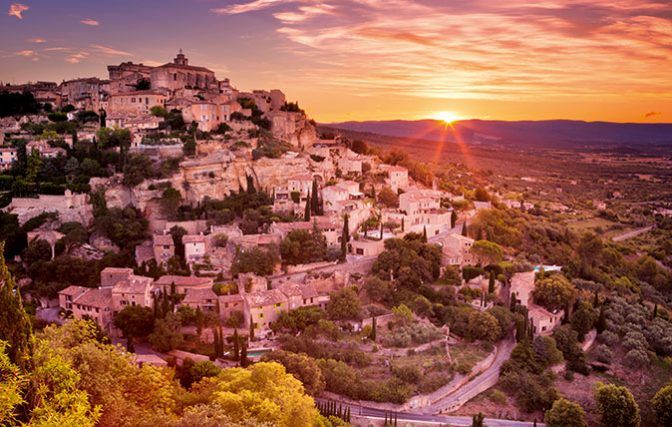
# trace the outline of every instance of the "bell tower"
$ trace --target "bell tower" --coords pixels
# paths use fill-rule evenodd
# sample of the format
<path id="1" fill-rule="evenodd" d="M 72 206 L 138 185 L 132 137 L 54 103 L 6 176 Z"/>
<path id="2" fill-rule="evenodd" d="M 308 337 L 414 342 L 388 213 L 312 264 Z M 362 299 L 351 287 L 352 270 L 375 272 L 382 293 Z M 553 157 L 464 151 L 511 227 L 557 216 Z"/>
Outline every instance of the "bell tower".
<path id="1" fill-rule="evenodd" d="M 189 65 L 188 63 L 188 59 L 183 53 L 182 49 L 180 49 L 179 52 L 174 60 L 174 63 L 178 65 Z"/>

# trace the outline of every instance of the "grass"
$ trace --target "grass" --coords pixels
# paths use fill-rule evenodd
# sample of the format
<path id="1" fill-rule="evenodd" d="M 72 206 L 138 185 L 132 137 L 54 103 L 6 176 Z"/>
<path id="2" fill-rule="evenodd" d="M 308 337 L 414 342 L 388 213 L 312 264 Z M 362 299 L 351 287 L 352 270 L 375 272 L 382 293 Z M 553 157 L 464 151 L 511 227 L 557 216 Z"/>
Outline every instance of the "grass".
<path id="1" fill-rule="evenodd" d="M 486 348 L 486 346 L 473 343 L 465 343 L 463 342 L 450 347 L 450 354 L 457 370 L 462 373 L 467 373 L 472 370 L 475 365 L 489 355 L 491 348 Z"/>

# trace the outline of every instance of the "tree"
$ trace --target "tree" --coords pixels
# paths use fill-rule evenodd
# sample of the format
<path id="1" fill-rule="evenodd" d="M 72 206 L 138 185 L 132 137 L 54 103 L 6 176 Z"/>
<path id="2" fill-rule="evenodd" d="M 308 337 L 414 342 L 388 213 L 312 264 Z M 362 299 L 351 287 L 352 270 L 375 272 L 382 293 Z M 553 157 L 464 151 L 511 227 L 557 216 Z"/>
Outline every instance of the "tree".
<path id="1" fill-rule="evenodd" d="M 544 419 L 546 426 L 551 427 L 589 427 L 585 419 L 585 412 L 581 406 L 564 398 L 560 398 L 554 402 L 552 408 L 546 412 Z"/>
<path id="2" fill-rule="evenodd" d="M 484 423 L 484 416 L 480 411 L 479 413 L 473 416 L 472 419 L 472 427 L 486 427 Z"/>
<path id="3" fill-rule="evenodd" d="M 133 306 L 127 306 L 114 316 L 113 320 L 114 326 L 120 329 L 127 340 L 127 346 L 130 352 L 133 345 L 133 338 L 147 336 L 152 332 L 154 325 L 153 313 L 151 309 L 137 305 Z"/>
<path id="4" fill-rule="evenodd" d="M 266 250 L 255 247 L 245 251 L 238 251 L 235 257 L 231 272 L 235 275 L 242 273 L 254 273 L 260 276 L 267 276 L 272 274 L 279 259 L 277 253 L 277 249 L 270 248 Z"/>
<path id="5" fill-rule="evenodd" d="M 451 228 L 455 228 L 457 221 L 458 217 L 456 212 L 453 210 L 451 214 Z"/>
<path id="6" fill-rule="evenodd" d="M 656 415 L 656 417 L 660 425 L 667 427 L 672 425 L 672 384 L 663 387 L 655 394 L 651 401 L 651 405 Z"/>
<path id="7" fill-rule="evenodd" d="M 311 233 L 305 230 L 294 230 L 289 233 L 281 243 L 280 250 L 282 259 L 284 264 L 293 265 L 304 264 L 322 261 L 326 258 L 327 252 L 327 244 L 326 239 L 318 228 L 315 222 Z"/>
<path id="8" fill-rule="evenodd" d="M 240 366 L 244 368 L 248 366 L 250 362 L 249 361 L 247 354 L 247 342 L 243 341 L 241 349 L 240 360 Z M 253 331 L 253 325 L 250 330 Z M 251 333 L 250 339 L 252 339 L 252 335 Z"/>
<path id="9" fill-rule="evenodd" d="M 5 342 L 8 346 L 2 353 L 6 353 L 9 359 L 9 362 L 15 365 L 20 369 L 24 371 L 29 369 L 31 365 L 32 350 L 31 337 L 32 331 L 31 324 L 26 313 L 23 308 L 20 291 L 15 288 L 15 283 L 7 267 L 4 256 L 4 242 L 0 242 L 0 342 Z"/>
<path id="10" fill-rule="evenodd" d="M 399 208 L 399 199 L 397 194 L 389 187 L 384 187 L 378 195 L 378 202 L 384 206 L 390 208 Z"/>
<path id="11" fill-rule="evenodd" d="M 556 364 L 562 362 L 563 358 L 563 354 L 558 348 L 554 339 L 554 338 L 546 336 L 537 336 L 534 340 L 532 344 L 537 360 L 546 367 L 548 367 Z"/>
<path id="12" fill-rule="evenodd" d="M 533 294 L 535 302 L 545 307 L 550 310 L 556 310 L 565 308 L 568 304 L 572 302 L 577 292 L 571 282 L 562 274 L 553 274 L 536 282 Z"/>
<path id="13" fill-rule="evenodd" d="M 461 232 L 462 236 L 468 237 L 467 223 L 465 219 L 465 222 L 463 224 L 462 230 Z"/>
<path id="14" fill-rule="evenodd" d="M 500 245 L 496 243 L 485 240 L 477 240 L 472 246 L 470 251 L 481 263 L 486 265 L 495 264 L 503 260 L 503 251 Z"/>
<path id="15" fill-rule="evenodd" d="M 586 301 L 579 301 L 579 307 L 572 315 L 570 322 L 574 330 L 577 331 L 579 341 L 583 342 L 585 336 L 593 327 L 598 317 L 598 314 L 591 304 Z"/>
<path id="16" fill-rule="evenodd" d="M 168 352 L 181 346 L 184 341 L 184 335 L 180 332 L 181 324 L 181 318 L 179 314 L 173 313 L 169 313 L 162 319 L 158 319 L 155 324 L 153 332 L 148 337 L 150 343 L 158 352 Z"/>
<path id="17" fill-rule="evenodd" d="M 377 337 L 377 317 L 374 316 L 372 320 L 372 328 L 371 330 L 370 339 L 375 342 Z"/>
<path id="18" fill-rule="evenodd" d="M 468 331 L 470 339 L 481 340 L 490 342 L 494 342 L 501 336 L 501 331 L 498 320 L 493 315 L 487 312 L 482 312 L 475 310 L 469 315 L 468 324 Z"/>
<path id="19" fill-rule="evenodd" d="M 348 247 L 348 243 L 350 239 L 349 224 L 349 215 L 346 213 L 344 216 L 344 223 L 341 238 L 341 248 L 340 261 L 345 262 L 346 260 Z"/>
<path id="20" fill-rule="evenodd" d="M 294 375 L 304 386 L 307 392 L 312 395 L 319 395 L 324 389 L 326 384 L 321 370 L 315 360 L 305 354 L 298 354 L 279 350 L 275 350 L 265 354 L 262 358 L 262 362 L 277 362 L 283 365 L 288 373 Z"/>
<path id="21" fill-rule="evenodd" d="M 312 187 L 312 191 L 310 193 L 311 208 L 311 212 L 315 215 L 320 215 L 319 196 L 317 180 L 313 179 Z"/>
<path id="22" fill-rule="evenodd" d="M 495 290 L 495 274 L 491 269 L 489 277 L 488 290 L 488 294 L 493 294 Z"/>
<path id="23" fill-rule="evenodd" d="M 241 340 L 239 335 L 236 328 L 235 330 L 234 328 L 234 334 L 232 338 L 233 344 L 233 351 L 232 358 L 234 361 L 238 361 L 240 357 L 240 342 Z"/>
<path id="24" fill-rule="evenodd" d="M 182 203 L 182 197 L 181 193 L 177 190 L 171 187 L 169 187 L 163 191 L 162 196 L 160 202 L 161 206 L 161 210 L 163 214 L 167 219 L 172 220 L 177 219 L 178 215 L 178 210 Z"/>
<path id="25" fill-rule="evenodd" d="M 308 222 L 311 218 L 311 196 L 309 191 L 306 201 L 304 216 L 304 221 Z"/>
<path id="26" fill-rule="evenodd" d="M 639 426 L 641 421 L 639 408 L 633 396 L 626 387 L 610 384 L 598 383 L 595 390 L 595 399 L 598 410 L 601 416 L 600 425 L 604 427 L 635 427 Z"/>
<path id="27" fill-rule="evenodd" d="M 362 309 L 360 300 L 356 292 L 351 288 L 345 288 L 341 290 L 330 293 L 330 300 L 326 307 L 328 317 L 333 320 L 353 320 L 358 319 Z"/>

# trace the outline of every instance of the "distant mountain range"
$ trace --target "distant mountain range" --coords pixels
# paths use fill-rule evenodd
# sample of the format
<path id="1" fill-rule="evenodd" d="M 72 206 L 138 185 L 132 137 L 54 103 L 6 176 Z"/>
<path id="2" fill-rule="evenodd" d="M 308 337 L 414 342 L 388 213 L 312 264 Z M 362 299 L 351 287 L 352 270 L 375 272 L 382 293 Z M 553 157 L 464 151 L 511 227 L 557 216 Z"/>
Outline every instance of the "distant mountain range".
<path id="1" fill-rule="evenodd" d="M 391 121 L 372 121 L 323 124 L 324 127 L 403 138 L 409 138 L 433 141 L 454 141 L 459 140 L 472 144 L 517 146 L 521 147 L 576 148 L 582 147 L 591 148 L 620 146 L 641 148 L 645 146 L 665 146 L 672 149 L 672 124 L 652 124 L 589 122 L 566 120 L 528 121 L 508 121 L 466 120 L 447 125 L 443 122 L 434 120 L 426 120 L 410 121 L 395 120 Z"/>

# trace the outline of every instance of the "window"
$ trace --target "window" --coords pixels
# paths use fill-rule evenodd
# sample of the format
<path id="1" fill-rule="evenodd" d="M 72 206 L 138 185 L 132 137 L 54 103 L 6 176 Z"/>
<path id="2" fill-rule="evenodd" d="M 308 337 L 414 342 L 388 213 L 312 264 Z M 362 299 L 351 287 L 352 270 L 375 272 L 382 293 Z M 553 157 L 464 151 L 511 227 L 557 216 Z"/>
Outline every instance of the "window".
<path id="1" fill-rule="evenodd" d="M 132 97 L 134 98 L 131 98 L 131 103 L 135 103 L 136 102 L 136 98 Z"/>
<path id="2" fill-rule="evenodd" d="M 259 316 L 260 319 L 264 317 L 264 314 L 262 313 L 260 313 Z"/>

